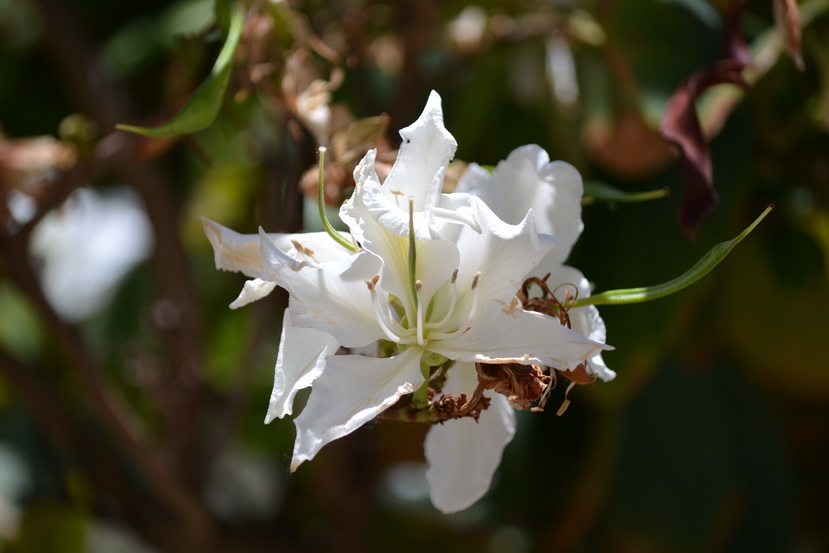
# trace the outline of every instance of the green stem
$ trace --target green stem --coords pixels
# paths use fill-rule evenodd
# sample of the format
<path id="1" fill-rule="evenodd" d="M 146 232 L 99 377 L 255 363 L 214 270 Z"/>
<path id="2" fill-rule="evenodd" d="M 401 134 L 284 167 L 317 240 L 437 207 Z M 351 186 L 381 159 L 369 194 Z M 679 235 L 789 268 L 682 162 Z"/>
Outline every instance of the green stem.
<path id="1" fill-rule="evenodd" d="M 607 291 L 593 296 L 579 298 L 572 307 L 579 307 L 589 305 L 613 305 L 644 302 L 660 298 L 675 293 L 692 284 L 703 277 L 724 259 L 736 245 L 750 233 L 771 210 L 774 207 L 770 204 L 756 220 L 733 240 L 720 243 L 713 248 L 691 268 L 680 276 L 667 282 L 653 286 Z"/>
<path id="2" fill-rule="evenodd" d="M 319 171 L 317 191 L 318 199 L 318 205 L 321 222 L 325 231 L 339 244 L 350 251 L 355 252 L 357 251 L 356 247 L 349 241 L 344 238 L 341 233 L 332 226 L 327 217 L 325 209 L 324 196 L 324 157 L 327 149 L 324 147 L 319 147 Z"/>
<path id="3" fill-rule="evenodd" d="M 431 367 L 424 363 L 421 363 L 421 371 L 424 377 L 424 381 L 420 388 L 419 388 L 413 393 L 412 404 L 416 409 L 423 409 L 428 407 L 429 403 L 428 395 L 429 385 L 429 380 L 431 373 Z"/>
<path id="4" fill-rule="evenodd" d="M 627 193 L 600 182 L 594 181 L 586 181 L 584 195 L 582 199 L 582 205 L 589 205 L 598 202 L 627 203 L 642 202 L 669 196 L 670 190 L 666 188 L 640 192 Z"/>

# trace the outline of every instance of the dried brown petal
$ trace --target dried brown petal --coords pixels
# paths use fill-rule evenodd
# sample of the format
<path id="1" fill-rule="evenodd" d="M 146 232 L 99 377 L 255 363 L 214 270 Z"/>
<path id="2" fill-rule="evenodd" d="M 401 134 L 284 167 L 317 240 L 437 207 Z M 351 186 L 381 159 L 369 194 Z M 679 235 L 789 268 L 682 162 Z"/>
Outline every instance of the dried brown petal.
<path id="1" fill-rule="evenodd" d="M 513 407 L 520 409 L 529 409 L 532 405 L 540 400 L 551 379 L 548 375 L 543 374 L 542 367 L 534 365 L 506 364 L 489 364 L 477 363 L 476 367 L 478 371 L 479 387 L 486 389 L 490 389 L 507 397 Z"/>

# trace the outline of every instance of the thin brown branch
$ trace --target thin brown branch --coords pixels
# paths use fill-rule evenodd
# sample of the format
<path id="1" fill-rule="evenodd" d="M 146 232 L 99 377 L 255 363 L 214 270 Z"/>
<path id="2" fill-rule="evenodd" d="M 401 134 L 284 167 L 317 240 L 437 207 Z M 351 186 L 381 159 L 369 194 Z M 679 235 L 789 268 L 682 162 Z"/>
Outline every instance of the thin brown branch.
<path id="1" fill-rule="evenodd" d="M 18 237 L 0 239 L 0 255 L 4 259 L 8 273 L 12 280 L 32 304 L 64 355 L 67 365 L 76 377 L 86 399 L 96 415 L 97 419 L 136 464 L 152 490 L 173 512 L 178 514 L 184 527 L 195 533 L 201 533 L 206 525 L 206 516 L 197 502 L 186 492 L 172 475 L 168 461 L 151 444 L 143 428 L 138 424 L 139 418 L 132 413 L 118 395 L 104 380 L 75 328 L 63 321 L 46 298 L 28 258 L 26 243 Z"/>
<path id="2" fill-rule="evenodd" d="M 23 404 L 28 405 L 33 416 L 40 424 L 43 429 L 61 446 L 69 450 L 77 451 L 82 449 L 76 441 L 77 435 L 68 412 L 53 390 L 51 390 L 32 368 L 25 366 L 0 346 L 0 369 L 8 384 L 14 391 L 16 396 Z"/>
<path id="3" fill-rule="evenodd" d="M 117 511 L 128 518 L 150 543 L 165 550 L 175 551 L 177 544 L 176 534 L 180 527 L 170 516 L 173 512 L 162 503 L 158 505 L 132 476 L 135 467 L 121 455 L 120 450 L 112 448 L 101 442 L 99 432 L 90 432 L 89 421 L 68 407 L 71 402 L 62 397 L 47 383 L 38 367 L 25 365 L 0 346 L 0 372 L 21 404 L 27 408 L 32 417 L 55 444 L 80 462 L 86 469 L 86 474 L 103 501 L 117 500 Z M 101 422 L 97 418 L 93 423 Z"/>
<path id="4" fill-rule="evenodd" d="M 203 448 L 201 441 L 201 402 L 203 394 L 203 343 L 198 302 L 186 255 L 178 234 L 179 223 L 170 192 L 173 188 L 165 174 L 139 154 L 139 146 L 144 139 L 119 133 L 125 142 L 118 151 L 122 154 L 114 168 L 123 181 L 135 188 L 145 205 L 155 237 L 154 266 L 161 291 L 159 302 L 172 316 L 161 330 L 167 339 L 170 355 L 170 375 L 162 397 L 156 397 L 166 418 L 165 435 L 168 446 L 180 461 L 184 470 L 181 475 L 195 492 L 202 482 L 208 468 L 200 459 Z M 68 89 L 85 112 L 89 113 L 99 128 L 110 129 L 117 122 L 128 118 L 129 99 L 107 76 L 95 62 L 98 58 L 86 40 L 80 24 L 65 4 L 54 0 L 37 0 L 47 31 L 45 35 Z"/>

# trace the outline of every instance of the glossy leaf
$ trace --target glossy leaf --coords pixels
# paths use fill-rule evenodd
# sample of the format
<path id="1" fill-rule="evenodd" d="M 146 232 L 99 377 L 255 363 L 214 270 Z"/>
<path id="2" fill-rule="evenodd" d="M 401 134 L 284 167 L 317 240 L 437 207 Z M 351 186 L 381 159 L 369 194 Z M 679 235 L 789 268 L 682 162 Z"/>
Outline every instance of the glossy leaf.
<path id="1" fill-rule="evenodd" d="M 122 124 L 116 125 L 116 128 L 153 138 L 165 138 L 185 134 L 195 133 L 210 126 L 217 117 L 230 77 L 234 55 L 242 34 L 243 26 L 243 19 L 235 8 L 231 13 L 231 19 L 226 41 L 219 55 L 209 76 L 194 93 L 180 111 L 166 123 L 155 127 L 144 127 Z"/>

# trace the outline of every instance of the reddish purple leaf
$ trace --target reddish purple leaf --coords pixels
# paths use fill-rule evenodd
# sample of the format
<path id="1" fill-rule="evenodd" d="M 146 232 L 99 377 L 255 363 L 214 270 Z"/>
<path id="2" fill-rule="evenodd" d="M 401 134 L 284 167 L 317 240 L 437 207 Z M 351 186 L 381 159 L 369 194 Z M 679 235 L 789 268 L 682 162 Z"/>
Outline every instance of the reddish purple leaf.
<path id="1" fill-rule="evenodd" d="M 725 48 L 728 58 L 697 71 L 685 80 L 674 92 L 668 102 L 661 128 L 663 137 L 678 148 L 683 185 L 683 198 L 679 214 L 681 227 L 689 238 L 693 238 L 704 217 L 717 205 L 719 198 L 713 186 L 710 151 L 695 109 L 695 101 L 706 89 L 716 84 L 729 83 L 747 87 L 741 75 L 742 69 L 752 62 L 748 48 L 739 31 L 739 13 L 746 0 L 736 0 L 732 4 L 725 28 Z"/>

